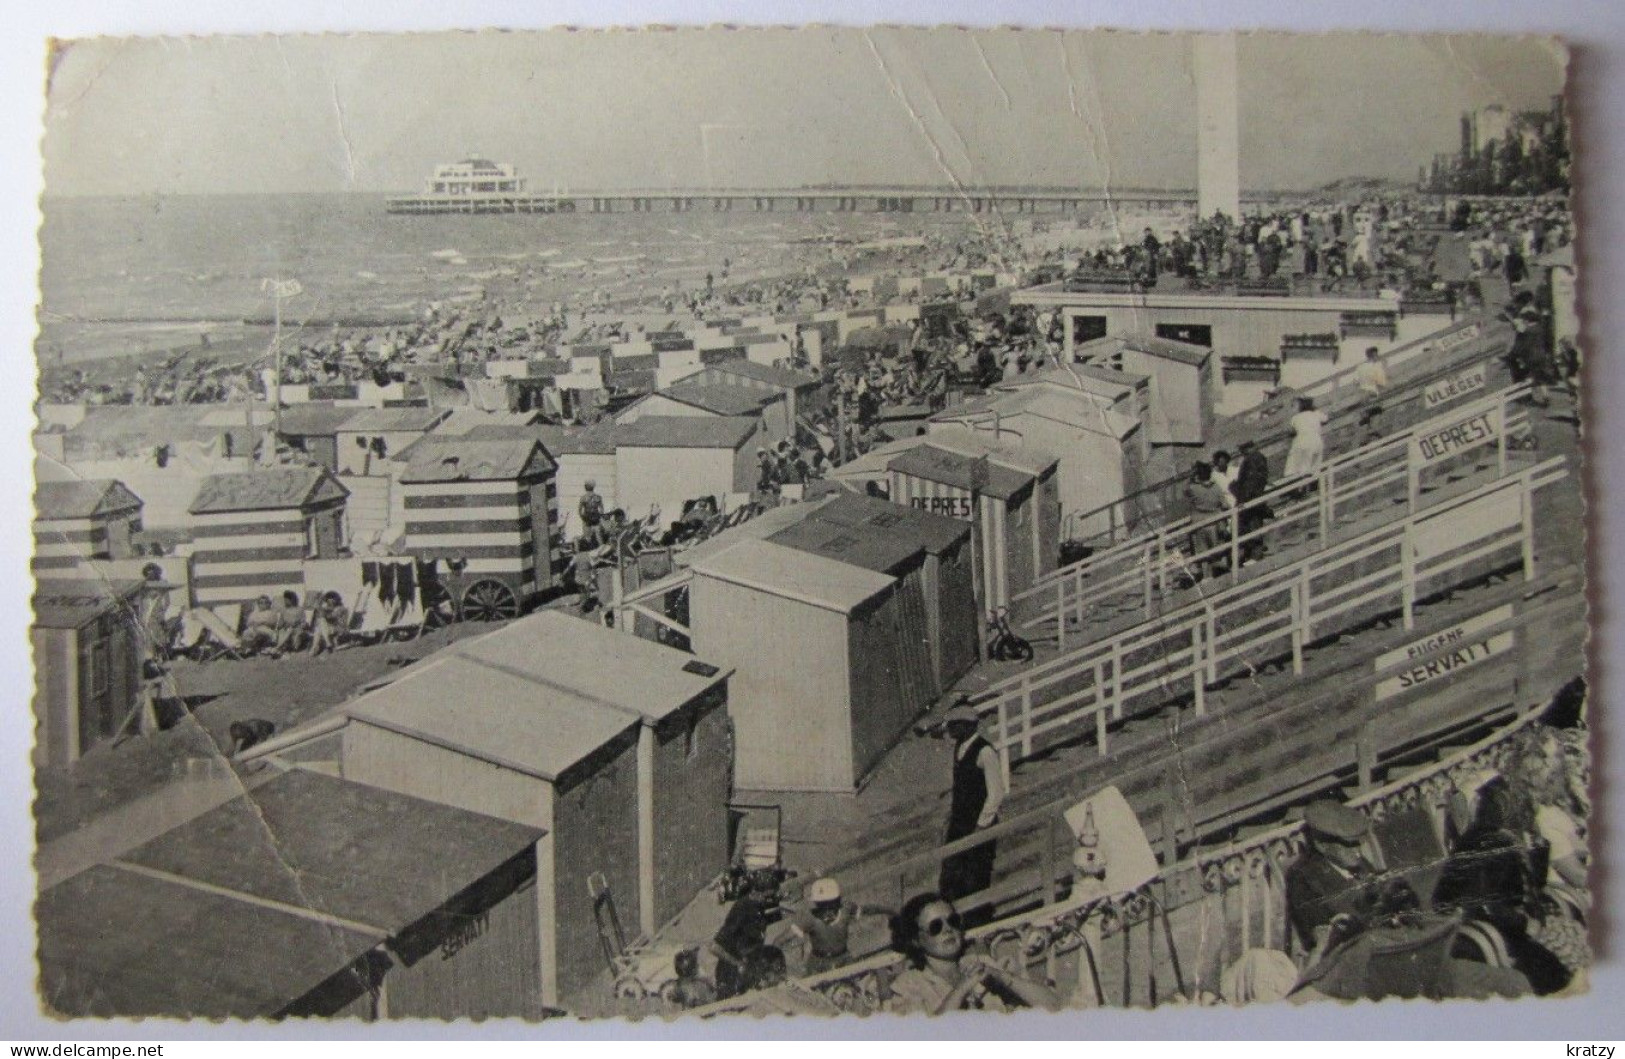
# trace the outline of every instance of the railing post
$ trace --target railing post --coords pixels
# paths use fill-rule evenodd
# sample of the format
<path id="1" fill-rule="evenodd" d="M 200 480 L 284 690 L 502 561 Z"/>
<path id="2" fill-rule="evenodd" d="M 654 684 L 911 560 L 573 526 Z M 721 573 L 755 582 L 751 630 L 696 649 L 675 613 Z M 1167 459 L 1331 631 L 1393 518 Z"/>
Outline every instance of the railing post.
<path id="1" fill-rule="evenodd" d="M 1202 635 L 1203 625 L 1202 621 L 1193 621 L 1190 626 L 1191 634 L 1193 697 L 1196 715 L 1201 716 L 1205 714 L 1205 667 L 1203 659 L 1203 640 Z"/>
<path id="2" fill-rule="evenodd" d="M 1415 520 L 1411 519 L 1406 522 L 1401 541 L 1401 600 L 1403 628 L 1408 631 L 1414 627 L 1414 613 L 1417 594 L 1415 551 Z"/>
<path id="3" fill-rule="evenodd" d="M 1107 746 L 1108 732 L 1107 710 L 1097 703 L 1095 711 L 1096 721 L 1097 753 L 1098 757 L 1105 757 L 1108 752 Z"/>
<path id="4" fill-rule="evenodd" d="M 1293 670 L 1295 675 L 1301 676 L 1304 670 L 1304 649 L 1308 639 L 1309 617 L 1308 583 L 1306 569 L 1292 585 L 1293 622 L 1292 637 Z"/>
<path id="5" fill-rule="evenodd" d="M 1421 469 L 1417 457 L 1417 451 L 1414 445 L 1407 445 L 1407 497 L 1408 507 L 1407 514 L 1414 515 L 1419 510 L 1420 496 L 1420 477 Z"/>
<path id="6" fill-rule="evenodd" d="M 1356 754 L 1357 784 L 1359 791 L 1363 793 L 1373 788 L 1377 756 L 1375 721 L 1367 720 L 1359 729 L 1356 740 Z"/>
<path id="7" fill-rule="evenodd" d="M 1230 565 L 1230 571 L 1234 580 L 1239 580 L 1240 574 L 1239 509 L 1233 504 L 1229 509 Z"/>
<path id="8" fill-rule="evenodd" d="M 1508 419 L 1507 410 L 1508 404 L 1504 399 L 1497 408 L 1498 427 L 1497 450 L 1497 477 L 1503 477 L 1507 474 L 1508 452 L 1507 443 Z"/>
<path id="9" fill-rule="evenodd" d="M 1030 686 L 1024 683 L 1022 690 L 1021 706 L 1022 710 L 1022 751 L 1023 757 L 1029 757 L 1033 754 L 1032 737 L 1032 721 L 1031 717 L 1032 693 Z"/>
<path id="10" fill-rule="evenodd" d="M 1207 673 L 1207 683 L 1216 684 L 1219 679 L 1219 664 L 1216 629 L 1216 612 L 1210 604 L 1205 610 L 1206 616 L 1205 641 L 1206 645 Z"/>
<path id="11" fill-rule="evenodd" d="M 1336 463 L 1328 463 L 1325 468 L 1323 486 L 1326 498 L 1325 505 L 1325 527 L 1323 541 L 1329 541 L 1332 526 L 1335 524 L 1337 511 L 1336 504 Z"/>
<path id="12" fill-rule="evenodd" d="M 1066 641 L 1068 616 L 1065 595 L 1065 588 L 1068 578 L 1058 578 L 1056 588 L 1056 612 L 1058 647 L 1063 653 L 1066 649 Z"/>
<path id="13" fill-rule="evenodd" d="M 1535 574 L 1534 528 L 1533 518 L 1532 489 L 1530 485 L 1530 476 L 1524 475 L 1519 492 L 1519 501 L 1521 509 L 1521 536 L 1523 568 L 1526 581 L 1534 580 Z"/>
<path id="14" fill-rule="evenodd" d="M 1122 665 L 1122 643 L 1120 639 L 1113 639 L 1111 664 L 1112 668 L 1112 714 L 1114 719 L 1121 719 L 1123 710 L 1121 669 Z"/>
<path id="15" fill-rule="evenodd" d="M 1330 529 L 1330 498 L 1328 492 L 1326 478 L 1324 474 L 1316 484 L 1317 492 L 1317 502 L 1319 525 L 1319 538 L 1323 548 L 1329 539 Z"/>
<path id="16" fill-rule="evenodd" d="M 1011 777 L 1011 764 L 1010 745 L 1008 731 L 1008 696 L 1001 696 L 998 700 L 997 710 L 998 714 L 999 744 L 999 751 L 1002 771 L 1006 789 L 1009 789 Z"/>

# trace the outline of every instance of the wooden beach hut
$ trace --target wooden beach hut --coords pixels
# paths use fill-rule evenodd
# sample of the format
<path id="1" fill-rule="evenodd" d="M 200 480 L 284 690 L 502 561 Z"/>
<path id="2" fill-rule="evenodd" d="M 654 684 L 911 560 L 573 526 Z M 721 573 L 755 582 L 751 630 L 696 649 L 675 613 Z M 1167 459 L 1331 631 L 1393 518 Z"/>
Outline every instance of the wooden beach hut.
<path id="1" fill-rule="evenodd" d="M 448 587 L 459 601 L 463 618 L 473 620 L 504 620 L 517 616 L 524 605 L 559 582 L 566 557 L 559 531 L 560 515 L 554 479 L 556 464 L 541 443 L 533 438 L 494 440 L 429 437 L 415 445 L 400 478 L 405 514 L 404 551 L 424 561 L 446 560 Z"/>
<path id="2" fill-rule="evenodd" d="M 484 637 L 445 649 L 348 707 L 342 753 L 343 774 L 351 779 L 546 830 L 537 847 L 538 926 L 543 998 L 550 1006 L 580 990 L 607 969 L 596 925 L 611 902 L 621 923 L 648 931 L 674 914 L 709 880 L 726 867 L 728 781 L 731 768 L 727 730 L 728 672 L 688 655 L 556 611 L 530 616 Z"/>
<path id="3" fill-rule="evenodd" d="M 1057 455 L 1057 494 L 1064 517 L 1095 510 L 1120 499 L 1141 486 L 1146 446 L 1141 420 L 1126 415 L 1087 392 L 1042 383 L 997 393 L 951 408 L 932 417 L 929 436 L 939 441 L 962 434 L 1001 450 L 1027 449 Z M 1079 527 L 1070 527 L 1068 535 L 1079 536 Z"/>
<path id="4" fill-rule="evenodd" d="M 95 746 L 112 740 L 130 715 L 141 693 L 141 649 L 137 617 L 142 581 L 99 578 L 41 579 L 36 583 L 30 634 L 37 677 L 35 693 L 36 736 L 33 757 L 37 767 L 70 765 Z"/>
<path id="5" fill-rule="evenodd" d="M 1193 342 L 1141 335 L 1123 336 L 1116 352 L 1109 356 L 1109 365 L 1127 373 L 1149 376 L 1152 381 L 1149 429 L 1149 442 L 1154 445 L 1202 445 L 1210 435 L 1213 422 L 1216 387 L 1214 379 L 1214 359 L 1211 349 Z"/>
<path id="6" fill-rule="evenodd" d="M 75 567 L 88 560 L 119 560 L 134 556 L 133 537 L 142 531 L 143 501 L 120 481 L 105 479 L 91 480 L 40 481 L 36 486 L 31 569 L 43 574 Z"/>
<path id="7" fill-rule="evenodd" d="M 701 656 L 735 667 L 730 705 L 736 733 L 735 783 L 743 790 L 852 792 L 917 714 L 920 694 L 904 685 L 915 669 L 905 656 L 923 654 L 904 614 L 896 577 L 769 540 L 748 539 L 711 553 L 694 563 L 690 597 L 690 642 Z"/>
<path id="8" fill-rule="evenodd" d="M 38 909 L 43 996 L 51 1010 L 66 1016 L 119 1017 L 277 1018 L 295 1016 L 466 1018 L 544 1016 L 535 878 L 540 829 L 296 768 L 159 837 L 43 892 Z"/>
<path id="9" fill-rule="evenodd" d="M 308 559 L 335 559 L 345 545 L 345 505 L 349 491 L 322 467 L 277 467 L 213 475 L 204 480 L 190 507 L 196 549 L 193 554 L 193 590 L 196 601 L 203 605 L 248 601 L 262 594 L 278 597 L 283 590 L 301 588 L 303 581 L 302 563 Z"/>
<path id="10" fill-rule="evenodd" d="M 1010 599 L 1058 565 L 1060 508 L 1056 458 L 1030 449 L 1002 450 L 963 432 L 929 435 L 886 461 L 889 500 L 973 523 L 979 605 L 985 611 L 1008 605 Z"/>

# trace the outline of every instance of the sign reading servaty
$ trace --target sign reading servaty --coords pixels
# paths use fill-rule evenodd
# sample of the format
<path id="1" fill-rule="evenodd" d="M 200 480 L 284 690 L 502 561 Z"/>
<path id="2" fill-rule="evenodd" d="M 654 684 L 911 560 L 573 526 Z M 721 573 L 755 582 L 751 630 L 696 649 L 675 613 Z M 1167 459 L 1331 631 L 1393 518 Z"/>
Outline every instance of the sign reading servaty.
<path id="1" fill-rule="evenodd" d="M 1509 650 L 1514 644 L 1513 632 L 1506 631 L 1485 637 L 1481 633 L 1511 619 L 1513 611 L 1512 605 L 1505 605 L 1379 656 L 1374 663 L 1379 673 L 1407 662 L 1413 663 L 1377 685 L 1376 700 L 1382 701 L 1472 666 Z"/>

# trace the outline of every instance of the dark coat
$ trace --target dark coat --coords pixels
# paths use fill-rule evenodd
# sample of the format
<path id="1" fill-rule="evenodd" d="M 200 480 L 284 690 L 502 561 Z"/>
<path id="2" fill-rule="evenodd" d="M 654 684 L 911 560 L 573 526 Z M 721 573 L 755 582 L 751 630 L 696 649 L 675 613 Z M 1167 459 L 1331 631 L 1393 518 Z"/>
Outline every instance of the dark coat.
<path id="1" fill-rule="evenodd" d="M 1353 880 L 1344 875 L 1318 850 L 1310 849 L 1286 871 L 1286 896 L 1288 916 L 1305 949 L 1314 948 L 1316 930 L 1331 923 L 1336 916 L 1346 914 L 1363 921 L 1371 914 L 1376 898 L 1373 874 L 1369 871 L 1356 872 Z"/>

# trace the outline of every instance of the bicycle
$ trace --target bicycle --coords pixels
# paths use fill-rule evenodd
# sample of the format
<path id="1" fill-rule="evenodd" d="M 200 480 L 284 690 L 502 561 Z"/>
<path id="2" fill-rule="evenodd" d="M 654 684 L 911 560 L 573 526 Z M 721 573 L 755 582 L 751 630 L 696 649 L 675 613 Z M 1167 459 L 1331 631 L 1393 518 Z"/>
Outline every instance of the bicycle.
<path id="1" fill-rule="evenodd" d="M 1034 657 L 1034 650 L 1030 642 L 1016 634 L 1009 623 L 1007 607 L 999 607 L 989 613 L 988 629 L 990 634 L 987 649 L 989 658 L 998 661 L 1031 661 Z"/>

